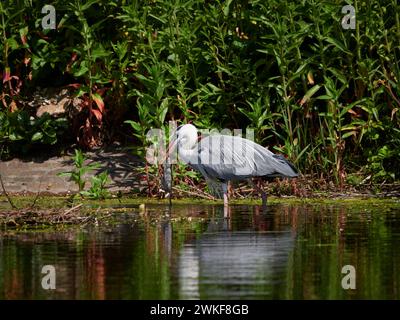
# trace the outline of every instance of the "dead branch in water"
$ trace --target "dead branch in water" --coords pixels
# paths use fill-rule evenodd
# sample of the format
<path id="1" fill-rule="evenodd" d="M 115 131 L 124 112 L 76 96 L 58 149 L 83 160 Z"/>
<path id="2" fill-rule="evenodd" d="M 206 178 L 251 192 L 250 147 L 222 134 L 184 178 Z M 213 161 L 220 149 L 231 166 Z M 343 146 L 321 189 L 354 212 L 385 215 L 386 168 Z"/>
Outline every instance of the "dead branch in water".
<path id="1" fill-rule="evenodd" d="M 82 203 L 80 204 L 75 206 L 68 210 L 63 213 L 64 217 L 65 216 L 72 212 L 73 211 L 74 211 L 82 206 L 83 205 Z"/>
<path id="2" fill-rule="evenodd" d="M 184 193 L 190 195 L 206 199 L 211 200 L 215 200 L 215 197 L 214 197 L 203 192 L 202 193 L 198 192 L 198 193 L 185 190 L 181 189 L 177 187 L 173 187 L 172 189 L 176 191 Z M 198 189 L 197 191 L 199 191 Z"/>

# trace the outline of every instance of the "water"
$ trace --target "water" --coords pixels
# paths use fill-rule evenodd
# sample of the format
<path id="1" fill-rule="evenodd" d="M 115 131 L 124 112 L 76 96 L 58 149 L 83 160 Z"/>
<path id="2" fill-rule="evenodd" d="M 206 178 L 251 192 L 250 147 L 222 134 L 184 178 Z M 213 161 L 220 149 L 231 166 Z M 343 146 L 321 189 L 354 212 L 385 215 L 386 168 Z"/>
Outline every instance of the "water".
<path id="1" fill-rule="evenodd" d="M 265 212 L 258 206 L 232 206 L 229 218 L 225 218 L 222 206 L 208 205 L 174 206 L 170 212 L 166 206 L 147 206 L 146 211 L 140 214 L 137 208 L 130 209 L 125 213 L 119 213 L 115 224 L 68 229 L 64 231 L 11 232 L 3 229 L 0 234 L 0 299 L 359 299 L 400 299 L 400 205 L 394 202 L 376 206 L 369 202 L 364 205 L 350 205 L 339 203 L 335 205 L 269 205 Z M 41 285 L 43 265 L 54 265 L 56 272 L 56 290 L 44 290 Z M 344 265 L 353 265 L 356 271 L 356 290 L 343 290 L 341 283 L 344 276 L 341 272 Z"/>

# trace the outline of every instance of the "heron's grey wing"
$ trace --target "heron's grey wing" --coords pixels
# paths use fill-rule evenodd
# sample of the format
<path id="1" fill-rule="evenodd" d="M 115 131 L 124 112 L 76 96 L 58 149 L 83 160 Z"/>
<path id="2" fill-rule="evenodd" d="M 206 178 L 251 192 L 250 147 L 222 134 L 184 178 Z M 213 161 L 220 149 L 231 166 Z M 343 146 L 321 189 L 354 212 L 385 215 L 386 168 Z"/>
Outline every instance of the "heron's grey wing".
<path id="1" fill-rule="evenodd" d="M 297 177 L 298 175 L 297 171 L 292 163 L 287 160 L 281 155 L 277 155 L 273 153 L 266 148 L 250 140 L 244 139 L 248 145 L 252 145 L 248 149 L 254 149 L 249 155 L 248 153 L 247 161 L 254 161 L 254 165 L 256 166 L 256 176 L 274 176 L 293 177 Z M 236 138 L 242 139 L 238 137 Z"/>
<path id="2" fill-rule="evenodd" d="M 205 173 L 208 177 L 225 181 L 230 180 L 237 179 L 239 173 L 238 169 L 245 167 L 247 165 L 246 160 L 234 153 L 234 141 L 231 136 L 214 135 L 201 139 L 198 145 L 198 165 Z"/>
<path id="3" fill-rule="evenodd" d="M 297 176 L 297 174 L 288 163 L 275 155 L 267 149 L 253 142 L 253 141 L 236 136 L 216 135 L 211 135 L 201 140 L 198 145 L 198 163 L 196 164 L 202 173 L 211 178 L 223 180 L 229 180 L 244 179 L 256 176 L 270 176 L 277 175 L 291 177 Z"/>

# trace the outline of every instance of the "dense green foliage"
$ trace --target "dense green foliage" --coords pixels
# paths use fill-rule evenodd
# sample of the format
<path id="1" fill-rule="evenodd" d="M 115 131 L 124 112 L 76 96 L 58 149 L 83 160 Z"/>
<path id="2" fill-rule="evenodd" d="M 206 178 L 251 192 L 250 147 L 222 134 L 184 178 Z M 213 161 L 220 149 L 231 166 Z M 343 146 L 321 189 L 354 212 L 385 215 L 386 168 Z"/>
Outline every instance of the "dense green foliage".
<path id="1" fill-rule="evenodd" d="M 12 112 L 0 112 L 0 142 L 1 146 L 0 153 L 4 152 L 19 153 L 25 154 L 34 148 L 38 144 L 47 144 L 52 145 L 57 142 L 57 135 L 64 132 L 68 125 L 66 119 L 52 119 L 49 114 L 45 114 L 41 117 L 37 118 L 30 118 L 29 114 L 24 110 L 20 111 Z"/>
<path id="2" fill-rule="evenodd" d="M 57 12 L 57 30 L 42 30 L 41 25 L 43 1 L 4 0 L 0 7 L 1 21 L 0 67 L 3 71 L 2 102 L 0 113 L 10 112 L 13 102 L 21 109 L 21 103 L 36 86 L 65 85 L 74 84 L 78 95 L 84 98 L 84 107 L 79 118 L 80 125 L 74 133 L 82 144 L 93 145 L 115 129 L 124 120 L 128 120 L 142 144 L 148 128 L 164 126 L 168 120 L 192 121 L 201 128 L 254 128 L 258 141 L 288 156 L 303 173 L 310 173 L 342 183 L 349 172 L 361 179 L 372 173 L 374 178 L 389 181 L 399 178 L 400 131 L 399 126 L 400 88 L 399 83 L 400 5 L 394 0 L 368 0 L 354 1 L 356 12 L 356 30 L 344 30 L 341 25 L 343 1 L 290 0 L 204 1 L 195 0 L 151 1 L 51 1 Z"/>

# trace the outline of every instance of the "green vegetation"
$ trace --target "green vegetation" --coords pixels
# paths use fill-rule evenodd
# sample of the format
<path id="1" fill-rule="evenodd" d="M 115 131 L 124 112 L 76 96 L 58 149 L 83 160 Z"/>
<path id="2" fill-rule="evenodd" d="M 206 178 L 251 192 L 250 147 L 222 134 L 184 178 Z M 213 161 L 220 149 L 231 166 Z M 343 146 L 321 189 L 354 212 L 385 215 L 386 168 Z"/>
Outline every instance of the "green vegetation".
<path id="1" fill-rule="evenodd" d="M 301 199 L 293 197 L 289 198 L 276 197 L 272 196 L 268 198 L 268 203 L 272 205 L 278 204 L 281 205 L 306 205 L 316 207 L 323 205 L 329 205 L 333 206 L 338 204 L 338 202 L 345 205 L 354 210 L 369 207 L 400 207 L 400 205 L 397 199 L 361 197 L 351 197 L 345 198 L 341 197 L 328 199 L 329 198 L 311 198 Z M 169 205 L 168 199 L 159 199 L 143 197 L 124 197 L 118 198 L 107 198 L 100 202 L 96 200 L 88 198 L 81 199 L 71 205 L 80 204 L 89 207 L 123 207 L 127 208 L 138 207 L 143 204 L 150 205 Z M 35 207 L 43 210 L 47 209 L 66 208 L 71 206 L 70 198 L 58 196 L 45 197 L 47 196 L 42 196 L 36 199 Z M 178 207 L 186 207 L 190 204 L 197 205 L 210 205 L 210 201 L 203 199 L 188 197 L 189 198 L 173 199 L 172 204 Z M 23 208 L 30 207 L 35 200 L 36 196 L 14 196 L 13 200 L 18 208 Z M 234 199 L 230 202 L 235 205 L 260 205 L 260 199 Z M 8 210 L 10 206 L 7 200 L 4 196 L 0 196 L 0 211 Z M 211 205 L 223 204 L 222 200 L 211 201 Z"/>
<path id="2" fill-rule="evenodd" d="M 399 59 L 400 55 L 400 5 L 394 0 L 362 0 L 354 2 L 356 10 L 356 30 L 344 30 L 341 25 L 343 2 L 307 0 L 223 1 L 176 0 L 172 1 L 78 0 L 67 2 L 58 0 L 51 2 L 57 12 L 57 30 L 42 30 L 41 25 L 43 1 L 3 0 L 0 5 L 0 68 L 2 72 L 0 118 L 0 141 L 4 156 L 17 154 L 21 143 L 27 151 L 35 144 L 57 144 L 67 129 L 59 120 L 38 118 L 26 104 L 37 86 L 70 86 L 81 99 L 81 109 L 69 122 L 69 130 L 80 146 L 86 148 L 108 142 L 133 128 L 135 144 L 144 146 L 147 129 L 164 127 L 168 120 L 191 121 L 200 128 L 254 128 L 257 141 L 288 156 L 302 172 L 342 185 L 349 175 L 349 182 L 362 181 L 370 175 L 373 182 L 392 182 L 400 177 L 400 115 Z M 120 126 L 126 121 L 130 126 Z"/>
<path id="3" fill-rule="evenodd" d="M 104 171 L 96 175 L 91 178 L 91 186 L 89 190 L 84 190 L 86 185 L 85 174 L 100 167 L 99 164 L 95 163 L 85 164 L 86 159 L 82 151 L 75 149 L 75 155 L 73 159 L 75 168 L 72 172 L 64 172 L 59 174 L 60 177 L 66 176 L 70 178 L 78 187 L 79 191 L 79 195 L 93 199 L 104 199 L 108 197 L 110 192 L 106 189 L 106 185 L 109 181 L 108 171 Z"/>
<path id="4" fill-rule="evenodd" d="M 31 118 L 29 114 L 24 110 L 19 110 L 12 112 L 7 111 L 3 112 L 0 112 L 0 151 L 5 157 L 11 154 L 19 153 L 26 154 L 39 145 L 53 145 L 58 142 L 58 137 L 65 132 L 68 125 L 65 118 L 53 119 L 47 113 L 39 118 Z"/>

